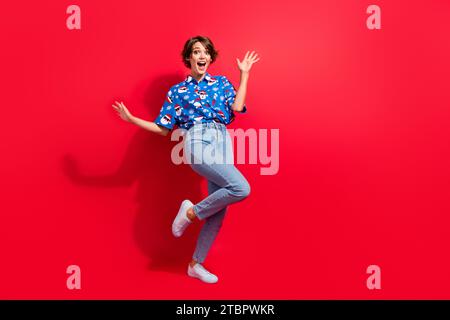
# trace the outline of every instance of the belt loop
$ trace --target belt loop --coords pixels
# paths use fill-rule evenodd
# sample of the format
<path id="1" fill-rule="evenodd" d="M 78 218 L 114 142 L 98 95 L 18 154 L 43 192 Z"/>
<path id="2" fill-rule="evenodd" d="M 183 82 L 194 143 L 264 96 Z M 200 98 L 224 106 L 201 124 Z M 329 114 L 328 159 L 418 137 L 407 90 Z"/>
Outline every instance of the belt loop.
<path id="1" fill-rule="evenodd" d="M 217 140 L 219 140 L 219 135 L 220 127 L 218 123 L 214 122 L 215 124 L 217 135 Z"/>
<path id="2" fill-rule="evenodd" d="M 218 135 L 218 137 L 220 133 L 221 135 L 221 127 L 219 123 L 216 123 L 217 127 Z"/>

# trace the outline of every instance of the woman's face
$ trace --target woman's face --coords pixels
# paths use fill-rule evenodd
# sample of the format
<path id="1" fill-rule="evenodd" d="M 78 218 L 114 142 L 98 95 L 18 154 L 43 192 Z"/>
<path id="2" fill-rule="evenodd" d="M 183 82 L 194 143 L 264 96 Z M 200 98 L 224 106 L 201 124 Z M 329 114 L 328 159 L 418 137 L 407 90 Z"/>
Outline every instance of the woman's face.
<path id="1" fill-rule="evenodd" d="M 190 61 L 191 69 L 192 74 L 195 75 L 201 76 L 205 74 L 211 62 L 211 57 L 209 53 L 205 47 L 203 46 L 201 42 L 197 42 L 193 45 L 192 50 L 192 52 L 189 61 Z"/>

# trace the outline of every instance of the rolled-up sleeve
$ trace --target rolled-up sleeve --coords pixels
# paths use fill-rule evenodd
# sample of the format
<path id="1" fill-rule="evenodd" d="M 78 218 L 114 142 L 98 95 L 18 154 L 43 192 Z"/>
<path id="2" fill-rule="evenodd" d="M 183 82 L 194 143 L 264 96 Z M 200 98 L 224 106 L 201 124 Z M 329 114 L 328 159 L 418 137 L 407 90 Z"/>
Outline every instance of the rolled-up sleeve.
<path id="1" fill-rule="evenodd" d="M 175 124 L 176 124 L 175 111 L 175 104 L 174 100 L 175 98 L 173 93 L 170 89 L 167 94 L 164 102 L 162 107 L 161 107 L 159 115 L 157 117 L 154 122 L 157 124 L 170 130 L 172 130 Z"/>
<path id="2" fill-rule="evenodd" d="M 232 112 L 231 106 L 232 106 L 235 101 L 236 97 L 236 91 L 234 87 L 228 79 L 224 76 L 223 75 L 222 80 L 224 88 L 225 105 L 229 108 L 230 112 Z M 247 110 L 245 102 L 242 111 L 238 111 L 236 112 L 242 113 L 246 113 Z"/>

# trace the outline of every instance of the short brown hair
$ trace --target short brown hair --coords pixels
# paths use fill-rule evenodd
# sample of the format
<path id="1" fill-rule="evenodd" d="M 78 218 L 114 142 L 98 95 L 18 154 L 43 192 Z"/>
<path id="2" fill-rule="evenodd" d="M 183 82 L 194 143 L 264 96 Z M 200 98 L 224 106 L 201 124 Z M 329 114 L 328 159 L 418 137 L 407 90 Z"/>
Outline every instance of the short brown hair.
<path id="1" fill-rule="evenodd" d="M 207 37 L 203 36 L 197 36 L 191 38 L 187 40 L 181 53 L 183 61 L 186 67 L 191 68 L 191 66 L 189 60 L 192 53 L 192 48 L 196 42 L 199 42 L 206 48 L 210 55 L 211 59 L 211 63 L 213 63 L 216 59 L 218 55 L 218 51 L 215 49 L 214 45 L 211 40 Z"/>

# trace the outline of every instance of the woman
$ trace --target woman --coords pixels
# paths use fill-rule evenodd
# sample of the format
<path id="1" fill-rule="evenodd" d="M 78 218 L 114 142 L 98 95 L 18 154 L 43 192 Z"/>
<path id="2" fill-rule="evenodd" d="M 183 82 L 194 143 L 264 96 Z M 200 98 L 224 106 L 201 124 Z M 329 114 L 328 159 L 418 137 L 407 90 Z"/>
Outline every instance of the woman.
<path id="1" fill-rule="evenodd" d="M 185 44 L 182 53 L 183 61 L 186 67 L 190 68 L 190 73 L 184 81 L 171 87 L 158 116 L 154 122 L 145 121 L 132 115 L 122 102 L 116 102 L 113 107 L 122 119 L 152 132 L 166 136 L 175 125 L 187 131 L 184 143 L 184 154 L 187 158 L 193 170 L 208 180 L 208 197 L 194 205 L 190 200 L 184 200 L 181 204 L 180 209 L 173 222 L 172 231 L 175 237 L 180 237 L 189 225 L 198 220 L 206 220 L 200 232 L 193 258 L 188 267 L 188 275 L 209 283 L 214 283 L 218 282 L 218 277 L 206 270 L 202 264 L 206 258 L 208 252 L 221 227 L 228 205 L 243 200 L 249 195 L 250 187 L 246 179 L 234 165 L 234 161 L 224 161 L 224 159 L 233 159 L 233 152 L 231 139 L 225 127 L 235 119 L 234 111 L 242 113 L 246 112 L 245 100 L 249 75 L 252 65 L 259 60 L 255 52 L 247 52 L 242 62 L 237 58 L 237 65 L 240 71 L 240 85 L 237 92 L 225 76 L 211 76 L 207 71 L 208 67 L 217 59 L 217 51 L 209 38 L 201 36 L 190 38 Z"/>

